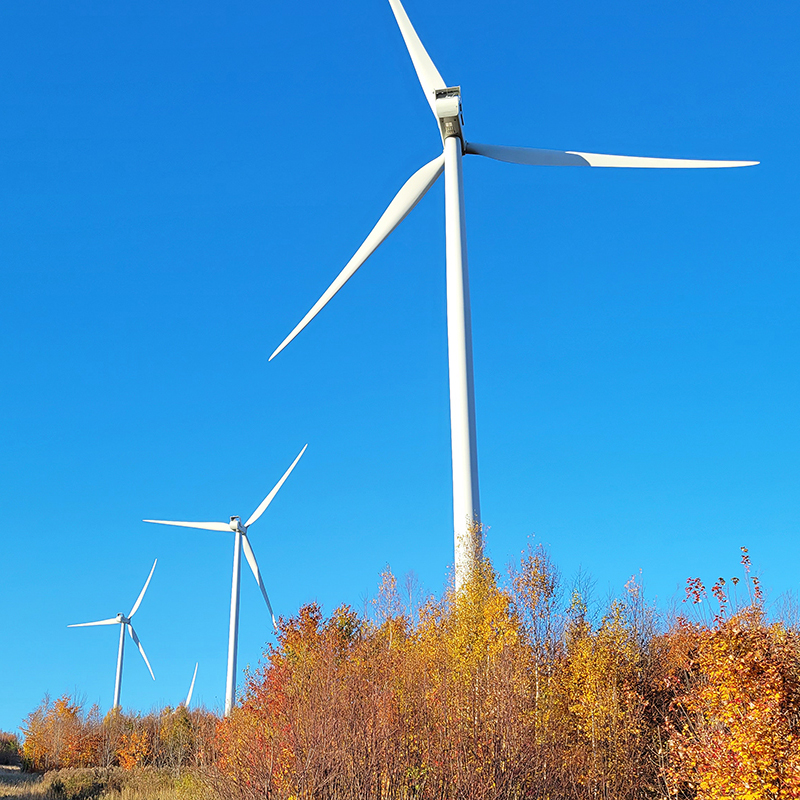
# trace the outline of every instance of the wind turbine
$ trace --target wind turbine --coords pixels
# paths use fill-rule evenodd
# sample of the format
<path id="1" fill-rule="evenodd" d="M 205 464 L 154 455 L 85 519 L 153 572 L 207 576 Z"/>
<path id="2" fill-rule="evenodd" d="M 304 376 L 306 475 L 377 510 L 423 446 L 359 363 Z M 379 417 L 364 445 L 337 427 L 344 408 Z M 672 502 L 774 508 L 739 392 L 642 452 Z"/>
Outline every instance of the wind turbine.
<path id="1" fill-rule="evenodd" d="M 119 613 L 113 618 L 92 622 L 67 625 L 67 627 L 79 627 L 120 624 L 120 632 L 115 684 L 114 699 L 112 708 L 119 708 L 122 677 L 122 670 L 126 627 L 142 656 L 154 681 L 155 679 L 153 672 L 142 645 L 132 625 L 131 619 L 139 608 L 153 574 L 157 563 L 156 558 L 142 590 L 128 615 Z"/>
<path id="2" fill-rule="evenodd" d="M 267 605 L 274 626 L 277 630 L 275 618 L 258 566 L 253 550 L 247 535 L 249 527 L 259 519 L 269 505 L 304 453 L 308 445 L 306 444 L 276 485 L 243 525 L 239 516 L 231 516 L 229 522 L 192 522 L 157 520 L 147 519 L 143 522 L 215 531 L 235 533 L 230 615 L 225 708 L 225 716 L 229 715 L 235 701 L 240 587 L 241 557 L 242 550 Z"/>
<path id="3" fill-rule="evenodd" d="M 477 531 L 480 518 L 470 310 L 463 192 L 462 155 L 471 154 L 524 165 L 649 168 L 697 168 L 749 166 L 759 162 L 690 160 L 625 156 L 468 143 L 462 133 L 461 91 L 459 86 L 447 86 L 422 44 L 399 0 L 389 1 L 425 96 L 438 125 L 444 152 L 415 172 L 402 187 L 355 254 L 318 301 L 272 354 L 270 361 L 310 322 L 423 197 L 444 171 L 445 178 L 446 285 L 455 555 L 455 585 L 459 589 L 479 555 L 480 541 Z"/>

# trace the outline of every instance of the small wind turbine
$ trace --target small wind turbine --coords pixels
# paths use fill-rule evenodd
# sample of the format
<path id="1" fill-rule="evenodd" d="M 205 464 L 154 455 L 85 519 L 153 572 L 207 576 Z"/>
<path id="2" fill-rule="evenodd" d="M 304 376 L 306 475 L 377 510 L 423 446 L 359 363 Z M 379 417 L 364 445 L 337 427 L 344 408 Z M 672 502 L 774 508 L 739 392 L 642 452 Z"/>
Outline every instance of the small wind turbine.
<path id="1" fill-rule="evenodd" d="M 126 627 L 143 658 L 154 681 L 155 679 L 153 672 L 142 645 L 132 625 L 131 619 L 139 608 L 155 569 L 157 562 L 156 558 L 142 590 L 128 615 L 118 613 L 114 618 L 93 622 L 72 624 L 66 627 L 77 627 L 107 625 L 120 624 L 120 633 L 115 683 L 114 700 L 112 708 L 119 708 L 122 677 L 122 670 Z"/>
<path id="2" fill-rule="evenodd" d="M 157 520 L 147 519 L 143 522 L 224 532 L 234 531 L 235 535 L 230 615 L 225 710 L 225 716 L 229 715 L 235 701 L 240 584 L 241 560 L 242 550 L 251 569 L 267 605 L 274 626 L 277 630 L 275 618 L 258 566 L 253 550 L 247 535 L 249 527 L 259 519 L 271 502 L 309 445 L 305 445 L 277 484 L 243 525 L 239 516 L 231 516 L 229 522 L 192 522 Z"/>
<path id="3" fill-rule="evenodd" d="M 474 533 L 476 523 L 480 522 L 471 330 L 462 172 L 462 154 L 474 154 L 517 164 L 556 166 L 663 168 L 696 168 L 749 166 L 759 162 L 693 160 L 637 157 L 468 143 L 462 134 L 461 94 L 459 86 L 447 86 L 423 46 L 399 0 L 389 1 L 426 98 L 437 121 L 444 148 L 443 153 L 414 173 L 397 194 L 353 257 L 313 307 L 272 354 L 270 361 L 307 325 L 416 205 L 444 171 L 445 179 L 446 282 L 455 555 L 455 588 L 462 584 L 479 554 L 480 541 Z"/>

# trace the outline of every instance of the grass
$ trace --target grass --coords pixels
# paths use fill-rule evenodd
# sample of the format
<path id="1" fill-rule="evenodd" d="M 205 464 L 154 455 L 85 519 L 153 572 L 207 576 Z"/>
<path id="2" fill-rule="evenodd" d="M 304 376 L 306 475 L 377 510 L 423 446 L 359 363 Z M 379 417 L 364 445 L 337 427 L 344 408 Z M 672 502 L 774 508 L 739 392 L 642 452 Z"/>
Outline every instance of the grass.
<path id="1" fill-rule="evenodd" d="M 16 766 L 0 766 L 0 798 L 34 798 L 44 800 L 50 796 L 42 793 L 42 777 L 21 772 L 20 768 Z"/>
<path id="2" fill-rule="evenodd" d="M 199 800 L 210 797 L 211 793 L 198 778 L 190 773 L 185 773 L 176 779 L 164 770 L 144 769 L 127 772 L 119 769 L 103 770 L 90 769 L 53 771 L 42 775 L 21 772 L 18 766 L 0 766 L 0 798 L 27 800 Z"/>

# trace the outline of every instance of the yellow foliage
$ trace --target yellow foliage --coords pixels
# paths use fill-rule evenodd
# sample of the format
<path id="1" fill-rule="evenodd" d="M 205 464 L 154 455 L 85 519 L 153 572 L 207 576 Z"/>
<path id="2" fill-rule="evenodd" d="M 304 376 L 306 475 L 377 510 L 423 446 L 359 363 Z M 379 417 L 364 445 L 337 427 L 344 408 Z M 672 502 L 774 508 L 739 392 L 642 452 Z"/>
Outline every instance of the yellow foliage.
<path id="1" fill-rule="evenodd" d="M 567 721 L 573 732 L 568 757 L 573 763 L 577 780 L 588 787 L 592 787 L 606 795 L 611 791 L 612 796 L 635 784 L 636 759 L 631 756 L 638 750 L 643 723 L 643 699 L 640 685 L 641 653 L 635 641 L 632 628 L 621 603 L 615 600 L 597 630 L 593 632 L 581 612 L 566 630 L 566 653 L 559 675 L 560 693 L 566 703 Z"/>
<path id="2" fill-rule="evenodd" d="M 798 723 L 800 716 L 800 638 L 779 624 L 766 624 L 757 606 L 738 613 L 728 620 L 720 620 L 714 628 L 697 630 L 694 655 L 689 666 L 692 678 L 686 691 L 676 698 L 671 747 L 670 786 L 674 793 L 687 786 L 695 790 L 698 800 L 712 800 L 734 797 L 752 800 L 800 798 L 800 753 Z"/>

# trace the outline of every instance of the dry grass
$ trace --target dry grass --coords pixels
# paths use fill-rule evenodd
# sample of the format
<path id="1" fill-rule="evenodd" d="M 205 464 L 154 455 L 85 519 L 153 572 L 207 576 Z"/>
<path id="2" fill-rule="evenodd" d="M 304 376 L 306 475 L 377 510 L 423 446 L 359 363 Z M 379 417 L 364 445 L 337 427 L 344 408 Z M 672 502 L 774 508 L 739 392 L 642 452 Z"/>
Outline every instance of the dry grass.
<path id="1" fill-rule="evenodd" d="M 129 772 L 118 770 L 59 770 L 40 775 L 21 772 L 19 767 L 0 766 L 0 798 L 27 800 L 204 800 L 213 796 L 212 792 L 190 773 L 186 773 L 176 779 L 164 771 L 152 770 L 136 770 Z"/>
<path id="2" fill-rule="evenodd" d="M 0 798 L 32 798 L 46 800 L 49 796 L 42 793 L 42 780 L 41 776 L 22 773 L 19 767 L 13 766 L 0 766 Z"/>

